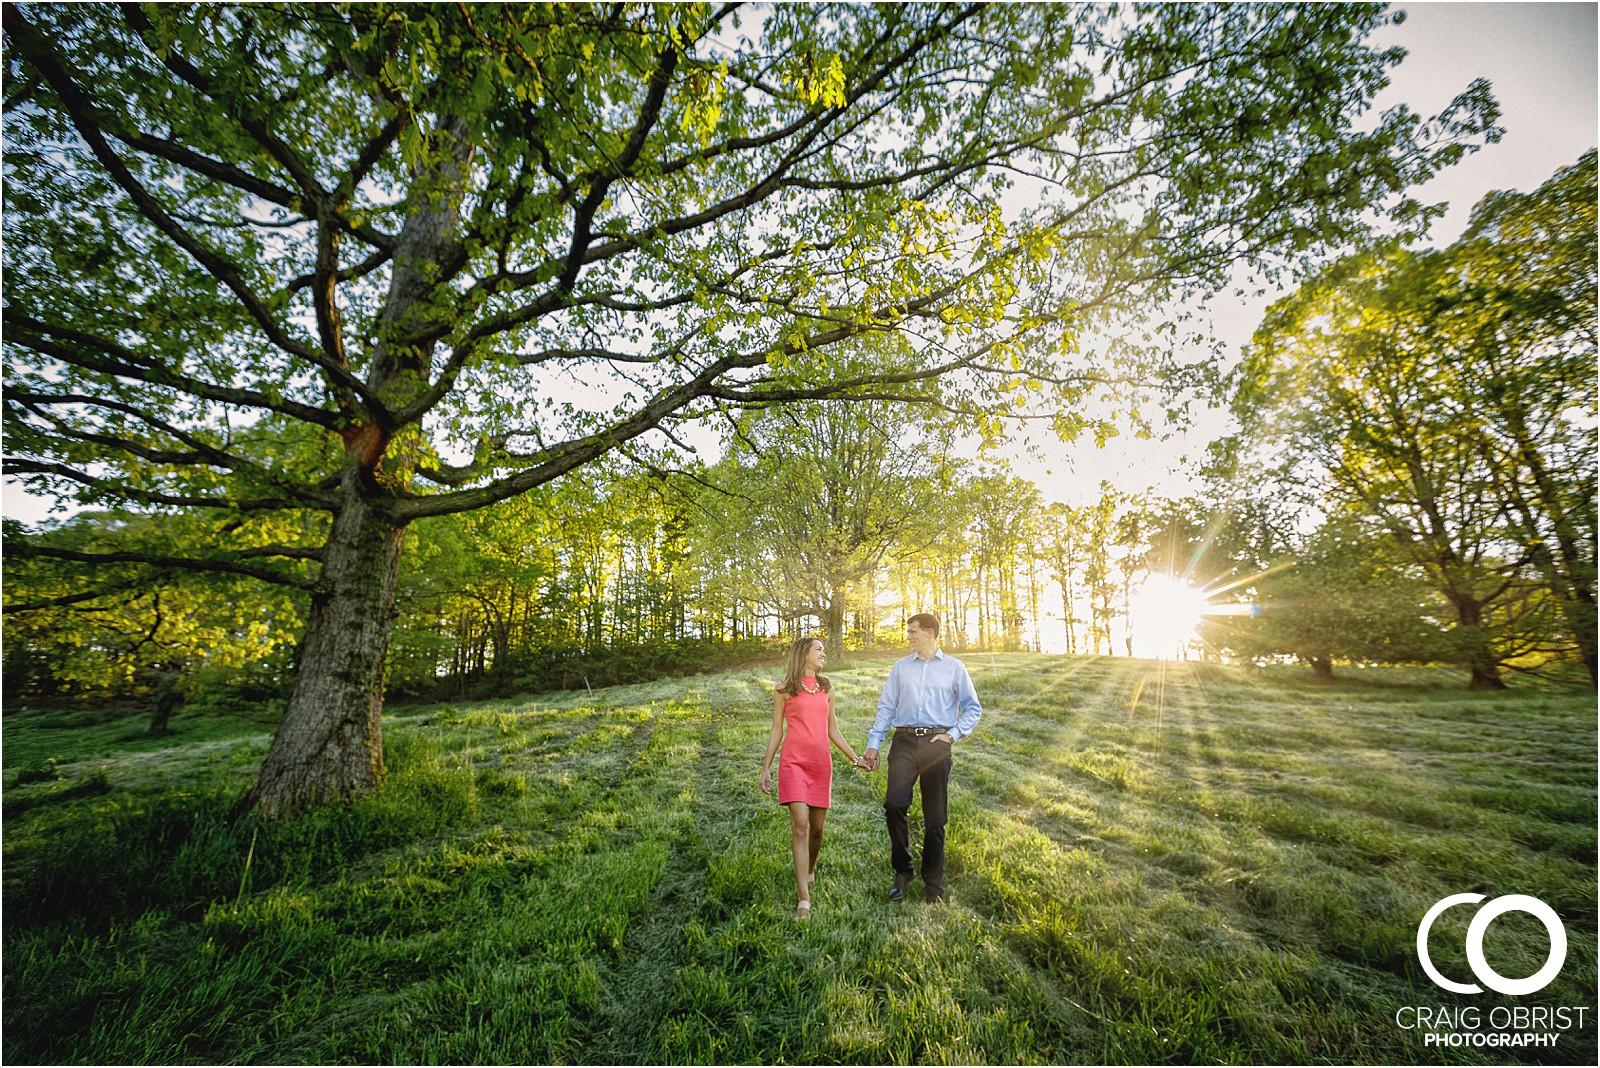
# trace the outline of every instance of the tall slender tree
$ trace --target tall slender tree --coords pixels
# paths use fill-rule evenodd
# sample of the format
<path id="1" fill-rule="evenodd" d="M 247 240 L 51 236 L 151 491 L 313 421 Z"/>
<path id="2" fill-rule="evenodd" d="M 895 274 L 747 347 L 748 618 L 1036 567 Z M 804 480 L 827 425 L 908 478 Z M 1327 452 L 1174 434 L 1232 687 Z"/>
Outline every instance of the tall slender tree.
<path id="1" fill-rule="evenodd" d="M 1087 568 L 1089 521 L 1086 510 L 1053 501 L 1040 518 L 1043 544 L 1042 549 L 1059 592 L 1064 630 L 1065 651 L 1069 654 L 1080 653 L 1077 626 L 1089 621 L 1079 615 L 1074 593 L 1082 584 L 1079 579 Z"/>

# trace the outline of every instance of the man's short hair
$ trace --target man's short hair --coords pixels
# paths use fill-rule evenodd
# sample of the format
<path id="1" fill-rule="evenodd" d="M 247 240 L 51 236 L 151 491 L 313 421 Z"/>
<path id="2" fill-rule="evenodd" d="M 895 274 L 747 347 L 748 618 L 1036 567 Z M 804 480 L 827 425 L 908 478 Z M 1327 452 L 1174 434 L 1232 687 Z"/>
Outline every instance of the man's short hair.
<path id="1" fill-rule="evenodd" d="M 918 613 L 909 617 L 907 621 L 908 626 L 915 624 L 920 629 L 932 632 L 936 637 L 940 632 L 940 624 L 937 616 L 931 613 Z"/>

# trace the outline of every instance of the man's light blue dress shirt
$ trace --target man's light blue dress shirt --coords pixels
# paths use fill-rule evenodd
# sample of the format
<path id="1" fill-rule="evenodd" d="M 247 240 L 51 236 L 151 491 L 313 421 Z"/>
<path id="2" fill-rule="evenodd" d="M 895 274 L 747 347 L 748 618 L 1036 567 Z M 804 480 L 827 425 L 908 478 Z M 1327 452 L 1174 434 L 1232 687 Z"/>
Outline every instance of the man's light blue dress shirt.
<path id="1" fill-rule="evenodd" d="M 893 665 L 879 702 L 876 719 L 868 737 L 867 749 L 880 750 L 889 728 L 926 726 L 953 727 L 949 732 L 953 741 L 970 735 L 979 720 L 982 710 L 969 674 L 962 662 L 938 649 L 925 661 L 912 653 Z"/>

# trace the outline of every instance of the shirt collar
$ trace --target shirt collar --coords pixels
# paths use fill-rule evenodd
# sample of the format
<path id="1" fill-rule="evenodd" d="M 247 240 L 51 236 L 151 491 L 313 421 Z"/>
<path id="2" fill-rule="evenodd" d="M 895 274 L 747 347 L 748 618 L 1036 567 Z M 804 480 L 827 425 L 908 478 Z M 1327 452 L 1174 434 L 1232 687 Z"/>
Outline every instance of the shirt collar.
<path id="1" fill-rule="evenodd" d="M 925 662 L 943 659 L 947 656 L 940 647 L 936 645 L 934 653 L 925 659 L 915 652 L 910 655 L 920 662 Z"/>

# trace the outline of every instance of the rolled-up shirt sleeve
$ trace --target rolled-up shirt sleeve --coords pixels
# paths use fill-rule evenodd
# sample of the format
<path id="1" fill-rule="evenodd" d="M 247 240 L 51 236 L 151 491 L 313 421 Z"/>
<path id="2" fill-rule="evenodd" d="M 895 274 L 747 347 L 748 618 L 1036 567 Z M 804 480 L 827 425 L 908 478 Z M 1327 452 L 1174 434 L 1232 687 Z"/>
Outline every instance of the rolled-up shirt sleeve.
<path id="1" fill-rule="evenodd" d="M 960 714 L 954 729 L 950 733 L 952 740 L 959 740 L 971 734 L 981 717 L 982 709 L 969 673 L 962 664 L 956 682 L 956 698 Z M 880 719 L 882 714 L 880 706 Z"/>
<path id="2" fill-rule="evenodd" d="M 900 667 L 898 663 L 892 667 L 879 700 L 876 717 L 867 741 L 867 749 L 881 750 L 884 738 L 892 725 L 898 700 Z"/>

